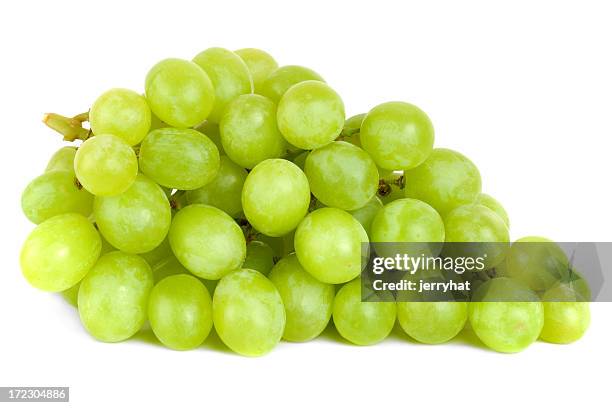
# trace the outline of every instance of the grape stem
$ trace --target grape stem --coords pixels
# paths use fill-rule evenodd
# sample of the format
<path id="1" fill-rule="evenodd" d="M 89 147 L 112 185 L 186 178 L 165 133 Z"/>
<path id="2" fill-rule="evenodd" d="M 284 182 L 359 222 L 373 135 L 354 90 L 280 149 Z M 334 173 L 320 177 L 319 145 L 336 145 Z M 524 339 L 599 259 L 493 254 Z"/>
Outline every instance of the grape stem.
<path id="1" fill-rule="evenodd" d="M 400 189 L 400 190 L 404 189 L 405 185 L 404 175 L 402 174 L 391 173 L 391 175 L 385 178 L 381 178 L 379 181 L 378 194 L 379 196 L 384 197 L 390 194 L 395 189 Z"/>
<path id="2" fill-rule="evenodd" d="M 89 121 L 89 113 L 85 112 L 70 118 L 54 113 L 46 113 L 43 117 L 43 123 L 52 129 L 63 135 L 63 140 L 72 142 L 78 139 L 83 140 L 88 139 L 92 134 L 91 130 L 83 127 L 83 123 Z"/>

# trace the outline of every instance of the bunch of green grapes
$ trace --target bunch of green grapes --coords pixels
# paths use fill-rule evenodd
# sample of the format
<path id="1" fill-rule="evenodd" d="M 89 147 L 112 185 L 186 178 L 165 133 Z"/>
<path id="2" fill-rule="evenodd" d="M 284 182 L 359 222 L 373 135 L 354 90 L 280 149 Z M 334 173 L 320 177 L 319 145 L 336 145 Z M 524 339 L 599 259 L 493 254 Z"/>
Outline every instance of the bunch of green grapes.
<path id="1" fill-rule="evenodd" d="M 53 153 L 43 172 L 29 183 L 20 198 L 24 215 L 36 225 L 21 249 L 20 262 L 24 277 L 36 289 L 59 293 L 77 309 L 83 326 L 93 338 L 106 342 L 124 341 L 142 330 L 151 330 L 162 345 L 179 351 L 201 347 L 213 329 L 228 348 L 247 357 L 267 354 L 282 341 L 309 342 L 332 325 L 350 344 L 369 345 L 383 341 L 396 326 L 418 342 L 436 345 L 450 341 L 468 326 L 485 345 L 500 352 L 518 352 L 539 338 L 550 343 L 571 343 L 588 330 L 590 287 L 558 244 L 540 237 L 525 237 L 510 243 L 508 214 L 499 201 L 481 191 L 481 173 L 472 161 L 457 151 L 434 147 L 434 128 L 428 115 L 416 105 L 404 102 L 386 102 L 346 119 L 344 102 L 333 86 L 312 69 L 297 65 L 281 65 L 267 52 L 253 48 L 238 49 L 208 48 L 191 59 L 165 58 L 147 71 L 142 90 L 110 89 L 93 101 L 88 112 L 71 117 L 47 113 L 43 121 L 70 143 Z M 478 288 L 461 298 L 421 296 L 371 298 L 365 285 L 372 280 L 366 268 L 371 254 L 461 258 L 486 254 L 485 269 L 459 278 L 463 282 L 473 281 Z M 403 271 L 410 281 L 447 282 L 455 271 Z"/>

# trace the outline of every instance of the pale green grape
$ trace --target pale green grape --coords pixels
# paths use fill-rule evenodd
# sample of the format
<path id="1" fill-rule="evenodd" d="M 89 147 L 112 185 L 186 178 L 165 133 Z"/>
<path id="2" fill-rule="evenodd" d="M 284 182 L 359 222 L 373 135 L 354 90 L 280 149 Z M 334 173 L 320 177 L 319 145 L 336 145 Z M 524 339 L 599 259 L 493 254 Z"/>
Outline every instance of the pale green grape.
<path id="1" fill-rule="evenodd" d="M 250 169 L 265 159 L 276 158 L 283 156 L 287 149 L 287 144 L 277 127 L 276 106 L 271 100 L 263 96 L 254 94 L 248 94 L 237 97 L 228 104 L 221 118 L 220 124 L 221 140 L 225 152 L 232 161 L 243 167 Z"/>
<path id="2" fill-rule="evenodd" d="M 367 114 L 361 114 L 355 115 L 347 119 L 344 124 L 343 128 L 341 132 L 341 140 L 348 142 L 357 146 L 361 148 L 360 134 L 361 126 L 366 115 Z"/>
<path id="3" fill-rule="evenodd" d="M 150 266 L 140 256 L 115 251 L 102 256 L 81 283 L 78 296 L 78 307 L 81 321 L 88 332 L 96 339 L 107 342 L 118 342 L 128 339 L 141 329 L 146 319 L 148 298 L 153 285 L 153 278 Z"/>
<path id="4" fill-rule="evenodd" d="M 310 153 L 310 151 L 304 151 L 299 154 L 292 160 L 294 164 L 295 164 L 303 171 L 305 167 L 306 158 L 307 158 Z"/>
<path id="5" fill-rule="evenodd" d="M 277 120 L 279 130 L 287 141 L 293 145 L 306 150 L 315 149 L 327 145 L 336 139 L 342 130 L 345 118 L 344 105 L 339 95 L 325 83 L 313 80 L 301 82 L 293 86 L 286 91 L 278 104 Z"/>
<path id="6" fill-rule="evenodd" d="M 324 82 L 322 77 L 311 69 L 296 65 L 282 66 L 269 74 L 267 78 L 263 83 L 258 93 L 271 99 L 274 103 L 278 103 L 287 90 L 294 85 L 307 80 L 314 80 Z"/>
<path id="7" fill-rule="evenodd" d="M 38 225 L 30 234 L 22 246 L 20 257 L 20 262 L 23 275 L 30 284 L 39 289 L 52 292 L 59 292 L 70 288 L 82 279 L 96 262 L 100 254 L 101 248 L 101 240 L 98 233 L 90 221 L 81 214 L 62 214 L 51 218 Z"/>
<path id="8" fill-rule="evenodd" d="M 44 173 L 28 184 L 21 197 L 21 203 L 22 209 L 27 218 L 34 223 L 38 224 L 56 215 L 68 213 L 77 213 L 87 216 L 91 215 L 93 203 L 93 196 L 80 185 L 73 171 L 63 171 L 55 170 Z"/>
<path id="9" fill-rule="evenodd" d="M 403 330 L 411 337 L 420 342 L 428 344 L 438 344 L 446 342 L 455 337 L 464 327 L 468 317 L 468 303 L 462 302 L 397 302 L 397 309 L 398 320 Z"/>
<path id="10" fill-rule="evenodd" d="M 160 260 L 156 264 L 151 266 L 153 274 L 154 283 L 157 283 L 166 277 L 183 274 L 192 275 L 190 271 L 183 266 L 173 254 L 170 254 L 167 258 Z M 197 278 L 208 290 L 210 294 L 214 293 L 215 288 L 218 281 L 216 280 L 210 280 L 199 278 Z"/>
<path id="11" fill-rule="evenodd" d="M 499 201 L 487 194 L 481 193 L 478 197 L 475 203 L 483 205 L 489 208 L 495 212 L 504 222 L 509 228 L 510 226 L 509 217 L 506 211 Z"/>
<path id="12" fill-rule="evenodd" d="M 460 244 L 449 246 L 448 256 L 485 257 L 483 262 L 486 270 L 496 266 L 504 260 L 509 246 L 509 233 L 508 228 L 502 219 L 492 210 L 482 205 L 476 204 L 471 204 L 459 207 L 450 212 L 444 219 L 446 241 L 452 243 L 482 243 L 481 245 L 469 246 Z"/>
<path id="13" fill-rule="evenodd" d="M 96 197 L 94 201 L 94 216 L 100 232 L 111 245 L 122 251 L 130 253 L 144 253 L 152 250 L 161 244 L 169 230 L 171 219 L 171 212 L 168 200 L 164 192 L 159 186 L 140 173 L 131 187 L 124 193 L 110 197 Z"/>
<path id="14" fill-rule="evenodd" d="M 341 287 L 336 294 L 333 306 L 333 320 L 336 328 L 342 337 L 351 342 L 358 345 L 371 345 L 379 342 L 385 339 L 391 331 L 394 325 L 396 318 L 396 306 L 395 302 L 361 302 L 361 283 L 359 279 L 355 279 Z"/>
<path id="15" fill-rule="evenodd" d="M 272 72 L 278 68 L 278 64 L 270 54 L 262 50 L 254 48 L 243 48 L 245 49 L 236 50 L 235 52 L 246 64 L 252 77 L 254 90 L 255 93 L 260 93 L 264 82 Z"/>
<path id="16" fill-rule="evenodd" d="M 210 121 L 206 121 L 196 127 L 195 130 L 199 131 L 208 137 L 216 146 L 218 150 L 220 155 L 224 155 L 225 153 L 221 140 L 219 125 Z"/>
<path id="17" fill-rule="evenodd" d="M 443 216 L 456 207 L 467 204 L 473 203 L 477 200 L 481 190 L 481 178 L 478 169 L 469 159 L 457 152 L 447 149 L 434 149 L 431 154 L 420 166 L 404 172 L 405 180 L 405 197 L 418 199 L 431 205 Z"/>
<path id="18" fill-rule="evenodd" d="M 274 265 L 274 250 L 267 244 L 260 241 L 251 241 L 247 246 L 246 258 L 241 268 L 255 270 L 267 276 Z"/>
<path id="19" fill-rule="evenodd" d="M 211 331 L 213 323 L 212 318 L 212 302 L 210 294 L 204 285 L 195 277 L 185 274 L 180 274 L 165 278 L 155 285 L 150 294 L 148 302 L 148 318 L 152 329 L 157 338 L 167 347 L 178 350 L 186 350 L 193 349 L 201 345 Z"/>
<path id="20" fill-rule="evenodd" d="M 262 242 L 268 245 L 272 250 L 275 257 L 280 258 L 286 255 L 285 250 L 285 239 L 283 236 L 277 237 L 271 237 L 260 233 L 256 235 L 258 241 Z"/>
<path id="21" fill-rule="evenodd" d="M 412 169 L 425 161 L 432 151 L 434 140 L 434 131 L 432 123 L 426 114 L 420 109 L 412 104 L 401 102 L 386 102 L 375 107 L 364 117 L 360 132 L 360 139 L 361 145 L 372 157 L 378 166 L 390 170 Z"/>
<path id="22" fill-rule="evenodd" d="M 283 338 L 289 341 L 301 342 L 310 340 L 318 336 L 326 327 L 331 317 L 335 290 L 333 285 L 318 281 L 303 269 L 294 253 L 280 260 L 274 267 L 270 273 L 269 278 L 278 290 L 282 299 L 286 314 L 286 323 Z"/>
<path id="23" fill-rule="evenodd" d="M 182 129 L 164 128 L 151 131 L 143 141 L 140 148 L 139 159 L 140 168 L 143 173 L 162 186 L 182 190 L 192 190 L 200 187 L 212 181 L 218 172 L 220 164 L 219 153 L 214 143 L 203 134 L 193 129 Z"/>
<path id="24" fill-rule="evenodd" d="M 220 209 L 233 217 L 237 217 L 242 211 L 241 195 L 243 186 L 247 176 L 247 171 L 233 162 L 226 156 L 221 156 L 219 169 L 214 179 L 202 187 L 197 189 L 186 192 L 186 199 L 189 204 L 195 204 L 197 203 L 210 205 Z"/>
<path id="25" fill-rule="evenodd" d="M 150 131 L 162 128 L 166 128 L 170 126 L 169 125 L 161 120 L 153 113 L 151 113 L 151 122 Z"/>
<path id="26" fill-rule="evenodd" d="M 320 281 L 334 284 L 347 282 L 359 275 L 362 269 L 362 243 L 369 242 L 367 234 L 359 222 L 348 213 L 342 210 L 334 208 L 322 208 L 312 212 L 305 217 L 296 230 L 294 243 L 296 255 L 304 269 Z"/>
<path id="27" fill-rule="evenodd" d="M 192 127 L 201 123 L 209 116 L 215 104 L 215 89 L 207 73 L 194 63 L 186 60 L 172 58 L 160 61 L 147 74 L 145 85 L 146 98 L 153 113 L 164 122 L 173 127 L 182 128 Z"/>
<path id="28" fill-rule="evenodd" d="M 364 206 L 374 197 L 378 188 L 379 176 L 375 163 L 365 151 L 347 142 L 340 141 L 331 143 L 313 151 L 307 157 L 304 170 L 309 182 L 312 192 L 317 199 L 327 206 L 348 210 L 354 210 Z"/>
<path id="29" fill-rule="evenodd" d="M 363 227 L 367 234 L 371 237 L 371 229 L 372 223 L 378 212 L 383 208 L 383 204 L 381 200 L 375 195 L 362 207 L 358 209 L 349 212 Z"/>
<path id="30" fill-rule="evenodd" d="M 49 161 L 45 170 L 45 172 L 50 171 L 67 171 L 74 172 L 74 159 L 76 154 L 77 148 L 72 146 L 66 146 L 61 148 L 53 154 Z"/>
<path id="31" fill-rule="evenodd" d="M 248 356 L 261 356 L 272 350 L 279 342 L 284 330 L 286 318 L 282 299 L 276 287 L 264 276 L 259 272 L 247 269 L 242 269 L 223 277 L 218 284 L 213 297 L 213 319 L 215 328 L 222 341 L 231 349 L 237 353 Z"/>
<path id="32" fill-rule="evenodd" d="M 570 285 L 564 284 L 558 284 L 545 292 L 542 297 L 544 310 L 544 323 L 543 328 L 540 334 L 541 339 L 548 342 L 562 344 L 569 344 L 581 338 L 588 329 L 590 322 L 590 314 L 589 303 L 584 301 L 589 299 L 583 299 Z"/>
<path id="33" fill-rule="evenodd" d="M 95 101 L 90 110 L 89 115 L 89 120 L 91 128 L 94 134 L 112 134 L 121 138 L 130 145 L 136 145 L 142 141 L 149 131 L 151 124 L 151 111 L 145 98 L 141 95 L 133 91 L 126 89 L 115 88 L 104 93 Z"/>
<path id="34" fill-rule="evenodd" d="M 246 255 L 246 243 L 242 230 L 230 216 L 215 207 L 201 204 L 193 204 L 182 209 L 174 216 L 169 233 L 169 241 L 174 254 L 181 263 L 191 272 L 199 277 L 207 279 L 220 279 L 228 273 L 237 269 L 242 265 Z"/>
<path id="35" fill-rule="evenodd" d="M 242 193 L 242 206 L 246 217 L 252 226 L 257 230 L 268 236 L 282 236 L 296 228 L 299 223 L 307 213 L 310 202 L 310 191 L 307 176 L 294 164 L 284 159 L 269 159 L 260 163 L 250 172 L 245 181 Z"/>
<path id="36" fill-rule="evenodd" d="M 134 150 L 121 138 L 111 135 L 98 135 L 86 140 L 77 151 L 74 162 L 74 169 L 77 177 L 82 186 L 91 193 L 97 196 L 110 196 L 119 194 L 127 190 L 135 180 L 138 173 L 138 162 Z"/>
<path id="37" fill-rule="evenodd" d="M 157 246 L 151 250 L 147 252 L 142 253 L 138 254 L 152 267 L 161 261 L 173 255 L 169 242 L 167 235 L 162 242 Z"/>
<path id="38" fill-rule="evenodd" d="M 470 324 L 475 333 L 485 345 L 496 351 L 508 353 L 518 352 L 526 348 L 538 338 L 544 323 L 544 308 L 537 295 L 524 285 L 507 278 L 495 278 L 480 286 L 474 295 L 475 299 L 480 301 L 472 301 L 469 306 L 469 318 Z"/>
<path id="39" fill-rule="evenodd" d="M 244 94 L 248 94 L 252 92 L 252 81 L 248 67 L 240 57 L 231 51 L 222 48 L 214 47 L 206 50 L 198 54 L 193 60 L 195 63 L 207 73 L 213 85 L 215 93 L 215 104 L 208 118 L 212 122 L 219 123 L 222 114 L 227 104 L 236 97 Z"/>

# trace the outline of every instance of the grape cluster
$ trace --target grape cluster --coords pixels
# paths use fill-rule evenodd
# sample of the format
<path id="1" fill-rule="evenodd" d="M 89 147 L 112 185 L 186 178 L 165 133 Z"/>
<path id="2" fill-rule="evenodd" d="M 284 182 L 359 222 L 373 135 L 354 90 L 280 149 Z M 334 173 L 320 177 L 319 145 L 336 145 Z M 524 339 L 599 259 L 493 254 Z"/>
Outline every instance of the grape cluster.
<path id="1" fill-rule="evenodd" d="M 107 342 L 127 340 L 148 322 L 157 339 L 172 350 L 196 349 L 214 328 L 225 345 L 241 355 L 258 356 L 270 352 L 281 339 L 300 343 L 317 337 L 332 320 L 340 335 L 354 344 L 368 345 L 383 341 L 398 320 L 402 330 L 420 342 L 434 344 L 450 341 L 469 322 L 472 330 L 490 348 L 504 352 L 519 352 L 539 337 L 548 342 L 569 343 L 581 337 L 589 323 L 588 302 L 542 302 L 547 299 L 568 300 L 583 294 L 578 286 L 547 281 L 548 271 L 529 256 L 520 253 L 489 260 L 493 275 L 481 286 L 522 293 L 523 298 L 515 302 L 361 302 L 362 242 L 509 242 L 509 219 L 503 207 L 492 197 L 481 193 L 481 176 L 475 164 L 457 151 L 434 147 L 434 129 L 428 116 L 416 106 L 405 102 L 387 102 L 346 120 L 344 102 L 319 74 L 303 66 L 281 66 L 266 52 L 256 49 L 229 50 L 210 47 L 191 60 L 167 59 L 156 64 L 146 76 L 144 95 L 127 89 L 112 89 L 102 94 L 85 114 L 69 117 L 48 113 L 43 121 L 74 145 L 62 147 L 51 158 L 44 173 L 29 184 L 21 197 L 25 216 L 37 225 L 23 245 L 20 258 L 23 275 L 32 286 L 48 292 L 60 292 L 77 308 L 83 325 L 94 338 Z M 522 241 L 550 241 L 529 236 Z"/>

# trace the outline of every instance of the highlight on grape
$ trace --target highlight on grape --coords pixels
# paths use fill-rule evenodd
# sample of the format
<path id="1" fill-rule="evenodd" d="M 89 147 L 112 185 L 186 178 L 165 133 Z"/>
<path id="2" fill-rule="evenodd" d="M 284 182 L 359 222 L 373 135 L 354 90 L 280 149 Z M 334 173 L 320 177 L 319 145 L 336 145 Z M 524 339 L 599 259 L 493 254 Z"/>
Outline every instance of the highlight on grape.
<path id="1" fill-rule="evenodd" d="M 473 330 L 485 346 L 500 352 L 519 352 L 538 339 L 553 343 L 570 343 L 579 339 L 589 327 L 589 288 L 576 270 L 560 279 L 554 271 L 572 269 L 566 254 L 551 241 L 541 237 L 526 237 L 510 242 L 508 214 L 497 200 L 481 191 L 481 175 L 474 162 L 459 152 L 434 146 L 434 126 L 426 113 L 414 104 L 395 101 L 377 104 L 368 112 L 346 118 L 344 100 L 319 72 L 297 65 L 280 66 L 267 52 L 252 47 L 235 51 L 210 47 L 189 60 L 170 58 L 158 62 L 146 73 L 142 90 L 110 89 L 83 105 L 87 112 L 72 116 L 48 113 L 43 123 L 61 134 L 66 144 L 52 155 L 43 173 L 25 188 L 21 201 L 24 214 L 36 226 L 23 244 L 19 261 L 25 279 L 37 289 L 59 293 L 78 310 L 82 324 L 92 337 L 103 342 L 122 342 L 148 326 L 165 347 L 181 351 L 200 347 L 213 329 L 230 349 L 247 357 L 269 353 L 282 340 L 299 343 L 314 339 L 332 324 L 343 338 L 357 345 L 372 345 L 386 339 L 397 321 L 407 335 L 427 345 L 448 342 L 464 330 Z M 436 260 L 451 257 L 456 272 L 459 253 L 445 253 L 448 243 L 473 242 L 502 243 L 478 261 L 478 287 L 470 302 L 421 298 L 379 302 L 363 301 L 362 282 L 371 244 L 383 258 L 378 243 L 437 243 L 422 254 Z M 522 242 L 543 242 L 546 252 L 520 246 Z M 506 301 L 488 301 L 495 293 L 510 294 Z M 433 286 L 438 276 L 415 274 Z"/>

